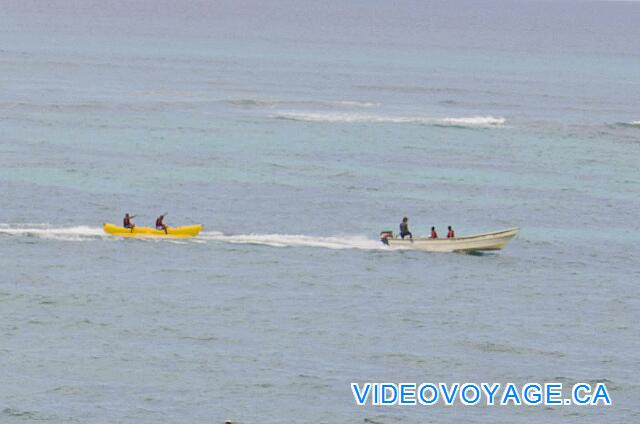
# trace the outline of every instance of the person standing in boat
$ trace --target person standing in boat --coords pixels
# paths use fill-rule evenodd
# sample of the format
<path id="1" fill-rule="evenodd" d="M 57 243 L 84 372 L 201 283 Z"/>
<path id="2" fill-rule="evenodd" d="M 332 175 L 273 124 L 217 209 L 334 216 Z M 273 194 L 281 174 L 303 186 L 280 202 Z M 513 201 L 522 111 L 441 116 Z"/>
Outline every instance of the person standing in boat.
<path id="1" fill-rule="evenodd" d="M 448 239 L 455 238 L 455 233 L 451 226 L 448 226 L 448 230 L 447 237 Z"/>
<path id="2" fill-rule="evenodd" d="M 155 226 L 155 228 L 158 230 L 163 230 L 167 235 L 167 227 L 164 223 L 163 221 L 165 214 L 161 215 L 156 219 Z"/>
<path id="3" fill-rule="evenodd" d="M 429 236 L 433 239 L 437 239 L 438 237 L 436 230 L 434 226 L 432 226 L 431 229 L 431 236 Z"/>
<path id="4" fill-rule="evenodd" d="M 125 215 L 123 221 L 123 227 L 129 229 L 133 230 L 135 228 L 135 224 L 132 221 L 133 218 L 135 218 L 135 215 L 131 216 L 130 217 L 129 213 L 125 213 Z"/>
<path id="5" fill-rule="evenodd" d="M 408 223 L 408 218 L 406 217 L 405 216 L 399 226 L 400 228 L 400 235 L 403 240 L 405 236 L 409 236 L 410 239 L 412 239 L 412 234 L 409 230 Z"/>

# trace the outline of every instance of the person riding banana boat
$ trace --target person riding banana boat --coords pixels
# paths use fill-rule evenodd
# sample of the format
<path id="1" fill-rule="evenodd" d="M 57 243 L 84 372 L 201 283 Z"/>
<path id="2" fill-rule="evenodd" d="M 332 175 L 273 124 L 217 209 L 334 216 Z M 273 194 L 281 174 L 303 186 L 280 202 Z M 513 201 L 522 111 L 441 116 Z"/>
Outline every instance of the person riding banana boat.
<path id="1" fill-rule="evenodd" d="M 167 229 L 168 227 L 164 224 L 163 220 L 166 213 L 161 215 L 156 219 L 155 226 L 155 228 L 158 230 L 163 230 L 167 235 Z"/>
<path id="2" fill-rule="evenodd" d="M 150 227 L 138 226 L 132 222 L 135 215 L 126 213 L 122 222 L 122 226 L 108 223 L 103 224 L 103 228 L 105 233 L 116 236 L 127 237 L 165 237 L 178 238 L 195 237 L 200 233 L 203 227 L 201 224 L 196 224 L 174 227 L 170 227 L 163 222 L 167 214 L 166 212 L 156 218 L 155 225 Z"/>
<path id="3" fill-rule="evenodd" d="M 125 215 L 123 219 L 123 227 L 129 229 L 133 232 L 134 227 L 135 229 L 135 225 L 132 221 L 132 219 L 136 217 L 136 215 L 131 215 L 130 217 L 129 213 L 125 213 Z"/>

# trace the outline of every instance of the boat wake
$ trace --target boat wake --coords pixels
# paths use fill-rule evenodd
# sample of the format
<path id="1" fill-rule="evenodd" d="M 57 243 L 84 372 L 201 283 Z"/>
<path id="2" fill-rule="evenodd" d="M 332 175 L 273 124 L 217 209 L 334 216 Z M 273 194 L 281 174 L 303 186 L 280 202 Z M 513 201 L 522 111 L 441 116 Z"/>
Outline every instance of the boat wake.
<path id="1" fill-rule="evenodd" d="M 99 239 L 103 239 L 107 237 L 101 227 L 77 226 L 66 227 L 58 226 L 54 226 L 47 224 L 0 224 L 0 236 L 6 236 L 27 237 L 56 240 L 69 241 L 83 241 Z"/>
<path id="2" fill-rule="evenodd" d="M 307 247 L 339 250 L 346 249 L 371 250 L 402 250 L 402 248 L 389 248 L 376 239 L 372 239 L 365 236 L 319 236 L 276 234 L 226 234 L 215 231 L 205 231 L 192 238 L 177 239 L 163 238 L 129 238 L 125 240 L 137 240 L 157 242 L 168 242 L 181 244 L 196 243 L 224 243 L 268 246 L 281 248 L 292 247 Z M 98 226 L 55 226 L 47 224 L 0 224 L 0 237 L 20 237 L 62 241 L 79 242 L 101 240 L 124 240 L 126 239 L 104 233 L 103 228 Z"/>
<path id="3" fill-rule="evenodd" d="M 330 123 L 381 123 L 426 125 L 444 127 L 473 128 L 495 128 L 504 126 L 506 119 L 502 117 L 484 116 L 460 117 L 452 117 L 438 118 L 422 116 L 390 116 L 358 113 L 320 112 L 281 112 L 273 115 L 273 118 L 287 120 L 307 122 Z"/>
<path id="4" fill-rule="evenodd" d="M 204 232 L 196 239 L 211 241 L 239 244 L 245 244 L 262 245 L 274 247 L 310 247 L 332 249 L 349 249 L 372 250 L 389 250 L 389 247 L 387 247 L 378 240 L 370 239 L 364 236 L 335 236 L 327 237 L 300 235 L 274 234 L 261 234 L 227 235 L 219 232 L 211 231 L 209 232 Z"/>

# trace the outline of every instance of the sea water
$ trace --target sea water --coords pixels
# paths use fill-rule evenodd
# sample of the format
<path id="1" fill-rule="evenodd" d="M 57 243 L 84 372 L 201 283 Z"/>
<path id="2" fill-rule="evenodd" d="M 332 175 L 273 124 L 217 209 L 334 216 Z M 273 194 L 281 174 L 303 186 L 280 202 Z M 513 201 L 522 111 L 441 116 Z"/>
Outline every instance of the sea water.
<path id="1" fill-rule="evenodd" d="M 386 1 L 42 2 L 8 0 L 0 14 L 0 270 L 0 422 L 216 423 L 228 419 L 243 423 L 604 422 L 633 422 L 640 419 L 639 307 L 640 115 L 640 3 L 601 1 Z M 614 404 L 610 407 L 357 407 L 352 397 L 350 382 L 415 382 L 606 382 Z M 484 255 L 435 254 L 387 249 L 376 238 L 380 230 L 395 229 L 405 215 L 415 236 L 451 225 L 461 235 L 520 226 L 521 234 L 503 251 Z M 120 223 L 124 212 L 135 214 L 137 225 L 149 225 L 164 211 L 168 225 L 203 223 L 204 233 L 190 241 L 119 239 L 102 234 L 102 222 Z"/>

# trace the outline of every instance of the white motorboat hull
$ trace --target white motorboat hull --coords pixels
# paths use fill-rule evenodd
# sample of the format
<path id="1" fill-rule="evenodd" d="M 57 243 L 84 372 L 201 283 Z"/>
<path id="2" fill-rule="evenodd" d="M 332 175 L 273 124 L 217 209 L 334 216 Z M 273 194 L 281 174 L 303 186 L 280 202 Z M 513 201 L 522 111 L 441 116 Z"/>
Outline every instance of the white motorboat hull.
<path id="1" fill-rule="evenodd" d="M 380 240 L 391 247 L 395 247 L 432 252 L 464 252 L 485 251 L 500 250 L 514 238 L 519 232 L 519 228 L 513 228 L 507 230 L 453 238 L 452 239 L 442 238 L 435 239 L 429 238 L 415 238 L 412 240 L 407 237 L 403 239 L 395 237 L 384 237 Z"/>

